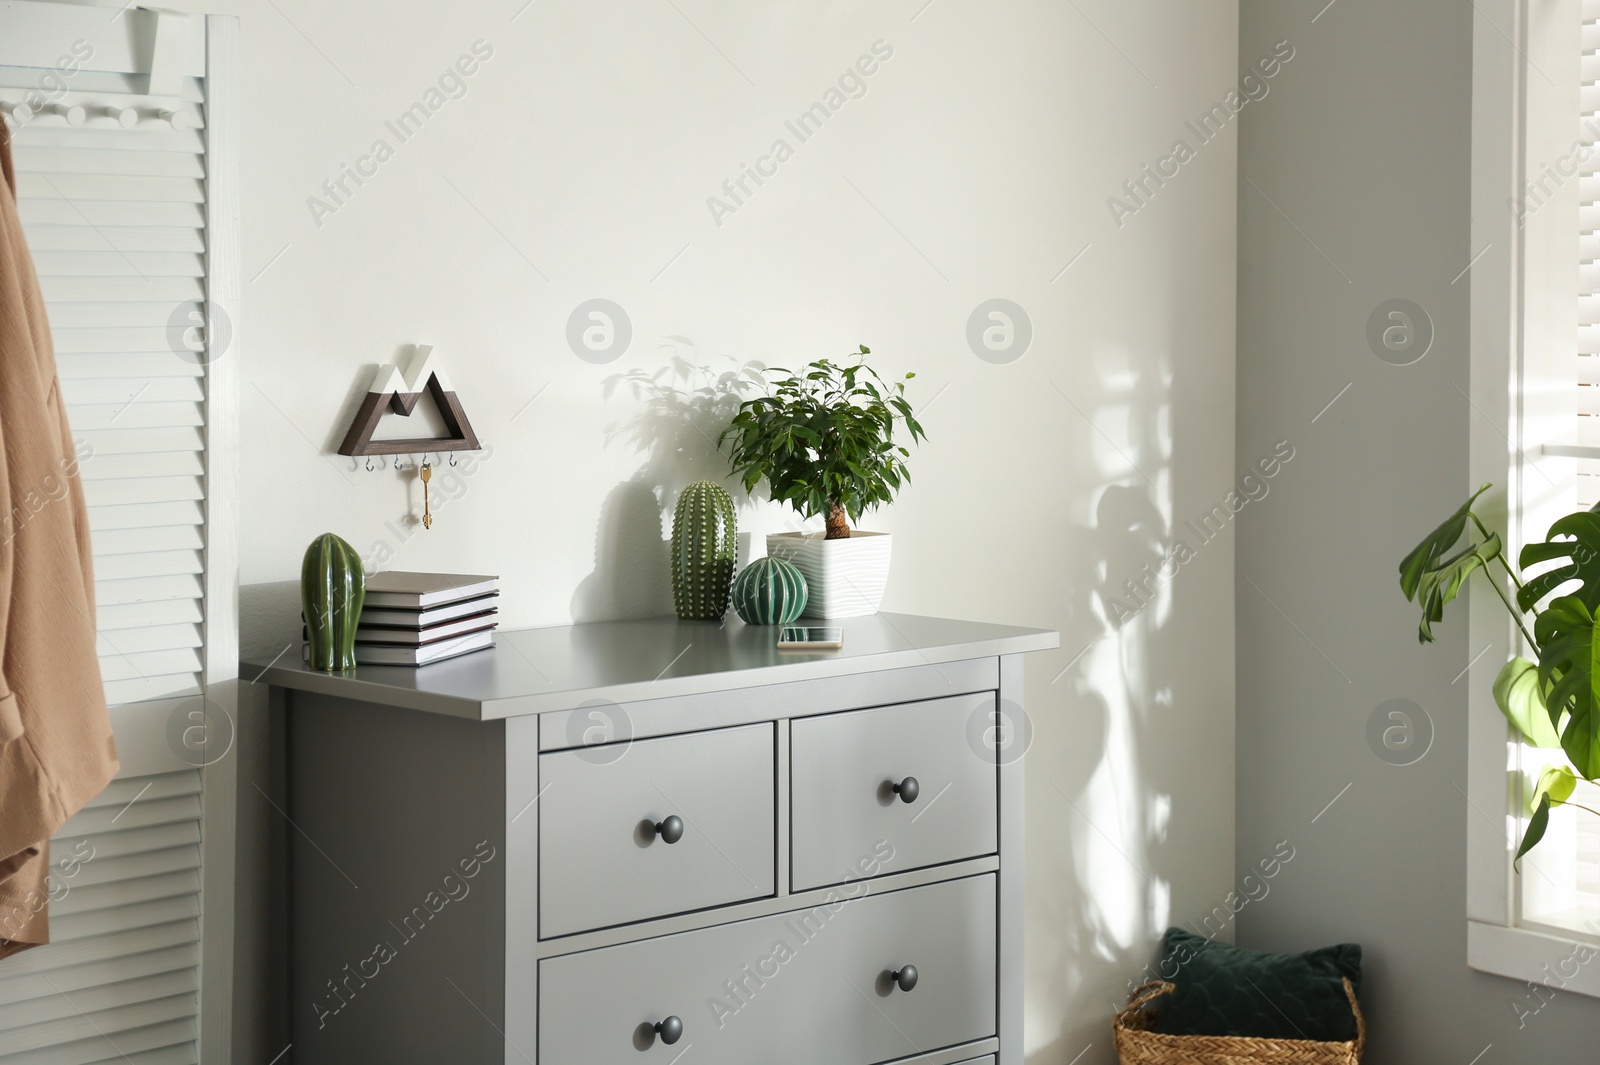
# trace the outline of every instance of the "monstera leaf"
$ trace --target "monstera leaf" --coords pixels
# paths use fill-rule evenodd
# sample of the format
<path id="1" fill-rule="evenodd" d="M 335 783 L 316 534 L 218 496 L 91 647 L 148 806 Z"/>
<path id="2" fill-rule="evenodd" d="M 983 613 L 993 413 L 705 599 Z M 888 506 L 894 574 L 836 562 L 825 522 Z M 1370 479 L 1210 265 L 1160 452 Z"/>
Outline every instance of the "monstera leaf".
<path id="1" fill-rule="evenodd" d="M 1523 856 L 1539 842 L 1547 830 L 1551 800 L 1549 794 L 1545 793 L 1540 797 L 1539 802 L 1530 819 L 1516 854 L 1514 862 L 1520 862 Z"/>
<path id="2" fill-rule="evenodd" d="M 1535 635 L 1541 649 L 1537 675 L 1540 686 L 1548 686 L 1546 705 L 1551 724 L 1561 728 L 1561 745 L 1579 774 L 1590 780 L 1600 773 L 1600 705 L 1597 701 L 1596 685 L 1600 680 L 1596 667 L 1600 647 L 1596 643 L 1595 620 L 1590 610 L 1578 596 L 1563 596 L 1555 599 L 1535 621 Z M 1561 725 L 1562 714 L 1570 714 L 1570 720 Z"/>
<path id="3" fill-rule="evenodd" d="M 1537 665 L 1525 658 L 1515 657 L 1506 663 L 1495 680 L 1493 690 L 1495 701 L 1507 719 L 1531 746 L 1542 748 L 1561 748 L 1560 735 L 1552 722 L 1546 703 L 1549 687 L 1539 682 Z"/>
<path id="4" fill-rule="evenodd" d="M 1484 543 L 1474 545 L 1422 573 L 1417 588 L 1417 598 L 1423 610 L 1418 633 L 1419 643 L 1434 642 L 1431 625 L 1443 619 L 1443 607 L 1455 599 L 1466 580 L 1475 569 L 1487 567 L 1490 560 L 1501 551 L 1501 542 L 1497 534 L 1492 534 Z"/>
<path id="5" fill-rule="evenodd" d="M 1515 860 L 1518 861 L 1540 841 L 1547 830 L 1550 810 L 1553 805 L 1561 805 L 1570 798 L 1576 787 L 1576 778 L 1571 769 L 1564 766 L 1550 766 L 1542 771 L 1530 797 L 1533 806 L 1527 829 L 1517 851 Z"/>
<path id="6" fill-rule="evenodd" d="M 1544 796 L 1548 796 L 1552 805 L 1561 805 L 1571 798 L 1576 788 L 1577 779 L 1572 769 L 1566 766 L 1557 765 L 1545 767 L 1541 772 L 1533 790 L 1533 798 L 1535 802 Z"/>
<path id="7" fill-rule="evenodd" d="M 1472 503 L 1492 486 L 1486 483 L 1476 492 L 1449 518 L 1435 529 L 1402 560 L 1399 567 L 1401 587 L 1408 601 L 1414 599 L 1426 573 L 1438 567 L 1439 560 L 1454 547 L 1464 531 Z"/>
<path id="8" fill-rule="evenodd" d="M 1560 558 L 1568 559 L 1567 563 L 1531 577 L 1517 595 L 1518 606 L 1526 612 L 1562 584 L 1575 579 L 1581 581 L 1581 587 L 1570 594 L 1580 599 L 1591 612 L 1600 609 L 1600 514 L 1589 511 L 1570 514 L 1556 521 L 1549 529 L 1547 542 L 1525 545 L 1518 559 L 1522 568 Z M 1569 536 L 1573 539 L 1554 539 Z"/>
<path id="9" fill-rule="evenodd" d="M 1407 599 L 1418 601 L 1422 609 L 1418 635 L 1419 643 L 1433 642 L 1432 624 L 1442 620 L 1444 606 L 1456 597 L 1461 587 L 1473 570 L 1482 567 L 1501 550 L 1498 536 L 1492 536 L 1484 544 L 1472 545 L 1448 558 L 1445 554 L 1453 549 L 1465 530 L 1473 502 L 1491 486 L 1486 483 L 1448 519 L 1436 528 L 1403 559 L 1399 566 L 1400 586 Z"/>

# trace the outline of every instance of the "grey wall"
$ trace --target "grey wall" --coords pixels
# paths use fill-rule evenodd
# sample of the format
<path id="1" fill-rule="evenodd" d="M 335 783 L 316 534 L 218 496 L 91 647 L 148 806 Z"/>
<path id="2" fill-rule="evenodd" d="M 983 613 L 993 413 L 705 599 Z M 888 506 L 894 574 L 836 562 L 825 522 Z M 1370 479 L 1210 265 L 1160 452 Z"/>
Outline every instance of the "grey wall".
<path id="1" fill-rule="evenodd" d="M 1237 448 L 1241 461 L 1289 438 L 1298 452 L 1267 498 L 1241 515 L 1237 545 L 1237 870 L 1241 878 L 1285 839 L 1296 855 L 1237 919 L 1240 945 L 1290 951 L 1348 939 L 1365 945 L 1372 1063 L 1527 1062 L 1549 1054 L 1592 1054 L 1600 1001 L 1562 994 L 1520 1028 L 1512 1003 L 1524 1001 L 1525 985 L 1465 968 L 1465 870 L 1467 833 L 1496 831 L 1466 804 L 1466 681 L 1451 683 L 1469 659 L 1464 610 L 1445 622 L 1437 646 L 1417 647 L 1414 610 L 1397 591 L 1399 556 L 1466 496 L 1470 407 L 1467 401 L 1467 282 L 1451 283 L 1468 262 L 1472 6 L 1453 0 L 1339 0 L 1315 19 L 1324 1 L 1242 0 L 1240 52 L 1250 56 L 1287 36 L 1299 52 L 1264 107 L 1246 111 L 1240 133 Z M 1417 301 L 1432 316 L 1437 338 L 1422 361 L 1400 368 L 1376 359 L 1363 335 L 1375 307 L 1397 296 Z M 1434 741 L 1420 761 L 1400 767 L 1377 758 L 1365 737 L 1369 715 L 1388 699 L 1412 699 L 1432 718 Z"/>

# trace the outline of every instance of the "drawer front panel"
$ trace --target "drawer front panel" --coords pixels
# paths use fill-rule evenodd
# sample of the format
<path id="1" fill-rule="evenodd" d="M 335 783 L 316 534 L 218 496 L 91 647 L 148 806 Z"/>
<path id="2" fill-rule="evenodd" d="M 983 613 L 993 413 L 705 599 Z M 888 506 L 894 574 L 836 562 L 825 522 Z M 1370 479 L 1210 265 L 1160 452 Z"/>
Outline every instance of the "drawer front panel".
<path id="1" fill-rule="evenodd" d="M 547 938 L 775 894 L 775 729 L 771 723 L 635 742 L 613 759 L 611 747 L 542 754 L 539 761 L 540 936 Z M 652 828 L 672 815 L 682 819 L 682 837 L 670 844 Z"/>
<path id="2" fill-rule="evenodd" d="M 995 1033 L 996 883 L 993 873 L 898 892 L 839 899 L 832 905 L 551 959 L 540 962 L 539 1065 L 635 1065 L 642 1061 L 670 1062 L 690 1047 L 696 1065 L 869 1065 L 988 1037 Z M 665 1046 L 650 1028 L 671 1016 L 681 1018 L 680 1042 Z M 910 992 L 892 987 L 889 972 L 914 965 L 918 979 Z"/>
<path id="3" fill-rule="evenodd" d="M 896 872 L 993 853 L 998 849 L 997 766 L 993 749 L 984 747 L 995 703 L 993 692 L 797 720 L 791 723 L 793 891 L 834 884 L 868 873 Z M 890 785 L 914 776 L 919 788 L 914 802 L 903 802 Z M 894 850 L 888 862 L 862 862 L 882 853 L 884 841 Z"/>

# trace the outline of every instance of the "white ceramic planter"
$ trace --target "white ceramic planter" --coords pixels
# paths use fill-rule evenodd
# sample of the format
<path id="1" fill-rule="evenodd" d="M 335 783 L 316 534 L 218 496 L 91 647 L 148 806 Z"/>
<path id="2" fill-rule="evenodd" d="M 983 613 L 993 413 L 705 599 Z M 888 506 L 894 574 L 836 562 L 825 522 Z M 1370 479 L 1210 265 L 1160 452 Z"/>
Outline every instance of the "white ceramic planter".
<path id="1" fill-rule="evenodd" d="M 850 537 L 831 540 L 824 539 L 824 533 L 775 533 L 767 536 L 767 554 L 793 563 L 806 578 L 808 595 L 804 617 L 828 619 L 870 615 L 877 612 L 886 586 L 891 554 L 891 534 L 854 531 Z"/>

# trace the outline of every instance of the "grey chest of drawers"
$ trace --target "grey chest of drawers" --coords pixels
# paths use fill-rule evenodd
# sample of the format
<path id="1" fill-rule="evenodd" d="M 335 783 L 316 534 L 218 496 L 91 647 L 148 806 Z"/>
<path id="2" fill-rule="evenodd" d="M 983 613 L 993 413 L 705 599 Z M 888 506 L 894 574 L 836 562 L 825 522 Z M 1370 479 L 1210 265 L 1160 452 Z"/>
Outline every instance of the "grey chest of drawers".
<path id="1" fill-rule="evenodd" d="M 294 1063 L 526 1063 L 530 1065 L 837 1065 L 1023 1065 L 1023 653 L 1058 646 L 1055 632 L 883 613 L 844 621 L 844 650 L 794 655 L 775 650 L 773 629 L 656 619 L 501 632 L 494 650 L 416 670 L 365 667 L 348 675 L 320 675 L 294 664 L 255 662 L 284 720 L 287 918 L 285 974 Z"/>

